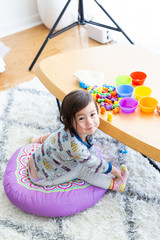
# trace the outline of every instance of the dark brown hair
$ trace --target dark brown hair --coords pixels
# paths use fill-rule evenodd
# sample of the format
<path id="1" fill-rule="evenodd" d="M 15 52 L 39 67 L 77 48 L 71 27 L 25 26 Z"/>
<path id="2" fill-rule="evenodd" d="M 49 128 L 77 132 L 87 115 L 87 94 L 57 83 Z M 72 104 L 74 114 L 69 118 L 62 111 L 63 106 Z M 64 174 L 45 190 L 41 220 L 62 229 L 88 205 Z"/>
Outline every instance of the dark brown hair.
<path id="1" fill-rule="evenodd" d="M 97 112 L 98 114 L 98 107 L 95 100 L 90 93 L 85 91 L 86 90 L 76 90 L 69 93 L 69 94 L 65 96 L 62 102 L 61 108 L 60 111 L 60 121 L 64 124 L 65 128 L 65 130 L 69 129 L 73 129 L 73 121 L 75 118 L 75 114 L 84 108 L 89 104 L 89 102 L 93 101 L 95 104 Z"/>

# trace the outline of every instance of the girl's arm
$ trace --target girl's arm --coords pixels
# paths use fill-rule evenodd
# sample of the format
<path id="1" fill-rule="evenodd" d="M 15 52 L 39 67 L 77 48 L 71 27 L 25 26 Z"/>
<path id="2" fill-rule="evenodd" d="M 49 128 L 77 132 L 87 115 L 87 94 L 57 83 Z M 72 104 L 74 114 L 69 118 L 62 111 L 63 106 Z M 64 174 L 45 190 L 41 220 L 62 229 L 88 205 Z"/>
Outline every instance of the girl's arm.
<path id="1" fill-rule="evenodd" d="M 84 151 L 80 151 L 75 153 L 77 154 L 73 154 L 76 161 L 88 168 L 90 168 L 90 170 L 96 173 L 108 173 L 112 170 L 112 166 L 111 163 L 99 157 L 96 153 L 92 153 L 85 149 Z M 76 155 L 78 156 L 75 156 Z"/>

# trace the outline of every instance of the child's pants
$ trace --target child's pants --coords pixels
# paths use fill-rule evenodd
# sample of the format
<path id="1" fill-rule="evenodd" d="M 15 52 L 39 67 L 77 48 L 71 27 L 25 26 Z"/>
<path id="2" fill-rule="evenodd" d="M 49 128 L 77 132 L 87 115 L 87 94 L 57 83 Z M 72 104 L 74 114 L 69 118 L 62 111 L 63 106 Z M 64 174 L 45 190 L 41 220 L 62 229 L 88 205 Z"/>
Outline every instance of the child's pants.
<path id="1" fill-rule="evenodd" d="M 42 186 L 52 186 L 61 184 L 65 183 L 77 178 L 84 180 L 92 185 L 106 189 L 108 189 L 111 183 L 111 177 L 103 173 L 96 173 L 92 172 L 89 168 L 87 168 L 80 164 L 79 164 L 69 172 L 59 177 L 57 177 L 54 179 L 46 179 L 48 178 L 42 179 L 35 179 L 30 176 L 30 177 L 31 181 L 37 185 Z M 28 174 L 30 175 L 30 173 Z"/>

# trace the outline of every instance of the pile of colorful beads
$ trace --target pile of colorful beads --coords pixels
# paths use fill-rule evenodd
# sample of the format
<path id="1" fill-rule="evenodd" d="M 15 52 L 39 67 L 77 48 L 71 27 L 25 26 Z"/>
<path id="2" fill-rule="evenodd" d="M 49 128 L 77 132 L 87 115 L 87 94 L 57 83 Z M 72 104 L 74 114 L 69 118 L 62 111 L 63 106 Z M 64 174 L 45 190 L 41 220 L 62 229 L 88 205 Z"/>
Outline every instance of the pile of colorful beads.
<path id="1" fill-rule="evenodd" d="M 100 103 L 101 114 L 105 114 L 105 112 L 109 110 L 113 110 L 113 113 L 118 113 L 120 111 L 119 104 L 119 99 L 116 90 L 117 89 L 113 86 L 108 85 L 104 84 L 102 87 L 94 86 L 95 87 L 84 84 L 86 83 L 80 82 L 79 82 L 79 87 L 86 89 L 87 89 L 98 103 Z"/>

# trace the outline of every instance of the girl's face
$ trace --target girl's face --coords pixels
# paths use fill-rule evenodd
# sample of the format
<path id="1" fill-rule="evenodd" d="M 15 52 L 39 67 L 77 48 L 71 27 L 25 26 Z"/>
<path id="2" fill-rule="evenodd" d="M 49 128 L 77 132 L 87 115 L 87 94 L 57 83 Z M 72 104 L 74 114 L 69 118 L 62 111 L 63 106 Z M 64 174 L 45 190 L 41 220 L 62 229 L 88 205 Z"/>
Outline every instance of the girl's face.
<path id="1" fill-rule="evenodd" d="M 96 108 L 95 104 L 92 100 L 87 106 L 75 114 L 75 118 L 73 121 L 73 126 L 76 132 L 84 142 L 86 140 L 86 136 L 89 135 L 93 134 L 95 132 L 99 125 L 99 117 Z"/>

